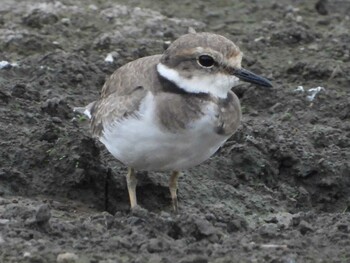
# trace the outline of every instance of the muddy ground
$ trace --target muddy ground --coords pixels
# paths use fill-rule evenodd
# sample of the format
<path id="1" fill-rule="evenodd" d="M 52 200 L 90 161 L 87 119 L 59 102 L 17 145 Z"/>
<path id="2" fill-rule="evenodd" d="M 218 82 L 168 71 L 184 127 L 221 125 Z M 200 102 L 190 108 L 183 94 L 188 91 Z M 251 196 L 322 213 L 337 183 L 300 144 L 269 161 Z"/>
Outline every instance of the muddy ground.
<path id="1" fill-rule="evenodd" d="M 295 0 L 267 1 L 160 1 L 64 0 L 60 1 L 0 0 L 0 89 L 0 262 L 175 262 L 275 262 L 350 262 L 350 44 L 350 1 L 301 1 Z M 204 164 L 187 171 L 179 181 L 180 214 L 172 214 L 167 184 L 168 174 L 139 172 L 138 197 L 142 207 L 130 213 L 125 179 L 126 168 L 111 157 L 101 144 L 90 138 L 87 121 L 81 116 L 74 115 L 72 109 L 96 99 L 105 80 L 116 68 L 136 58 L 162 52 L 169 42 L 187 32 L 188 27 L 223 34 L 237 43 L 245 54 L 243 66 L 272 80 L 275 88 L 268 90 L 243 83 L 234 90 L 241 100 L 244 117 L 240 129 L 218 153 Z M 323 87 L 317 95 L 308 89 Z M 113 62 L 104 61 L 108 54 L 113 57 Z"/>

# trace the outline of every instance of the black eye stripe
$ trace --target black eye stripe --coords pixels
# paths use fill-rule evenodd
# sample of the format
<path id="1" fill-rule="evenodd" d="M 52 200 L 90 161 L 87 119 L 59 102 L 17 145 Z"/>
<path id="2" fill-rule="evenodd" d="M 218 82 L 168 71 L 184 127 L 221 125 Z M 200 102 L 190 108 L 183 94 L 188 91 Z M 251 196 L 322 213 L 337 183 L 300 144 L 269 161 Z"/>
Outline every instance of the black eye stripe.
<path id="1" fill-rule="evenodd" d="M 203 67 L 209 68 L 213 66 L 215 63 L 215 61 L 211 56 L 207 55 L 202 55 L 200 56 L 199 56 L 197 60 L 199 64 Z"/>

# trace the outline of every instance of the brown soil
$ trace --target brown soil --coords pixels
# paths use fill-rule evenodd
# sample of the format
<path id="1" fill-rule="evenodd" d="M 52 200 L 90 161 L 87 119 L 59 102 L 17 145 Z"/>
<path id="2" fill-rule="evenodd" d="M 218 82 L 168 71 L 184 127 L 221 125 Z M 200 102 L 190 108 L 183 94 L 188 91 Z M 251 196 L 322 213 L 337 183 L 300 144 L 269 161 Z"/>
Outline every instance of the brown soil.
<path id="1" fill-rule="evenodd" d="M 33 0 L 0 0 L 0 61 L 12 62 L 0 70 L 0 262 L 198 262 L 285 262 L 350 262 L 350 74 L 349 1 L 304 1 L 292 0 L 270 1 L 155 1 L 69 0 L 40 2 Z M 116 68 L 139 57 L 161 53 L 170 41 L 187 32 L 188 27 L 221 34 L 233 40 L 245 52 L 243 66 L 273 80 L 274 89 L 267 90 L 243 83 L 234 90 L 241 100 L 244 116 L 240 129 L 218 153 L 205 163 L 186 172 L 179 182 L 180 214 L 172 214 L 167 184 L 168 174 L 139 172 L 138 197 L 142 207 L 130 213 L 125 180 L 126 168 L 111 157 L 101 144 L 90 138 L 87 121 L 81 116 L 74 116 L 72 109 L 96 99 L 105 80 Z M 308 98 L 308 90 L 319 86 L 324 87 L 311 102 Z M 115 61 L 110 63 L 103 61 L 110 52 Z M 304 92 L 296 90 L 298 86 L 304 86 Z"/>

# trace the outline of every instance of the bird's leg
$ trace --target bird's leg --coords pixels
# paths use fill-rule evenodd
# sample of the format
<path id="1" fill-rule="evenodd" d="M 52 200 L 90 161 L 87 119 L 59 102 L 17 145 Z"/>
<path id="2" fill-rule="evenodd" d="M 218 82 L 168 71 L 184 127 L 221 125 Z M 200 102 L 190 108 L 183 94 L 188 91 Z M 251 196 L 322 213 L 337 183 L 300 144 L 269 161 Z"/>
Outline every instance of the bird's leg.
<path id="1" fill-rule="evenodd" d="M 177 171 L 174 171 L 171 176 L 170 178 L 169 185 L 170 193 L 171 195 L 173 208 L 175 213 L 179 212 L 178 211 L 178 202 L 177 197 L 178 181 L 178 177 L 179 177 L 181 173 Z"/>
<path id="2" fill-rule="evenodd" d="M 127 182 L 127 184 L 129 196 L 130 201 L 131 209 L 135 208 L 137 205 L 136 191 L 137 179 L 133 168 L 128 167 Z"/>

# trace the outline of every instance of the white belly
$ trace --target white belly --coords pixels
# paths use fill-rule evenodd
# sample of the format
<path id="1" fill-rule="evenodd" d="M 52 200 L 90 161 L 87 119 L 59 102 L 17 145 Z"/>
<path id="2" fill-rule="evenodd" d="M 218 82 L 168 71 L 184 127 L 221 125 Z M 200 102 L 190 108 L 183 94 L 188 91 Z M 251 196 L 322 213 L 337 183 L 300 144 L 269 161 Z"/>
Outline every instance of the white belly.
<path id="1" fill-rule="evenodd" d="M 103 135 L 100 139 L 113 156 L 128 166 L 141 170 L 155 170 L 159 171 L 166 170 L 183 170 L 197 165 L 206 160 L 215 153 L 220 146 L 227 140 L 229 136 L 222 136 L 214 132 L 215 116 L 214 112 L 209 112 L 199 120 L 190 124 L 186 130 L 181 130 L 177 132 L 170 132 L 160 128 L 154 113 L 153 95 L 148 95 L 143 102 L 140 108 L 139 118 L 131 117 L 115 123 L 105 130 Z"/>

